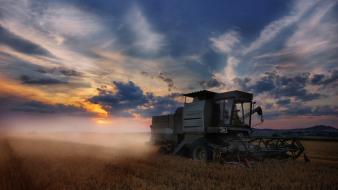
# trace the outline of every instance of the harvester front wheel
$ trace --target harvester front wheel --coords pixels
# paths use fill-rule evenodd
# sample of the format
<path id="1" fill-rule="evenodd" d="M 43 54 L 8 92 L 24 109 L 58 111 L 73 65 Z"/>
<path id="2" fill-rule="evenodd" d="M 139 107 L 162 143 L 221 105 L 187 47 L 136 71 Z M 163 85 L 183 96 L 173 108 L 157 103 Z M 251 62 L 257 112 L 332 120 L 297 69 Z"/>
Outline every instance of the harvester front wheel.
<path id="1" fill-rule="evenodd" d="M 211 160 L 212 155 L 210 150 L 206 143 L 203 141 L 199 141 L 195 143 L 194 144 L 191 149 L 191 156 L 193 160 L 195 160 L 206 161 Z"/>

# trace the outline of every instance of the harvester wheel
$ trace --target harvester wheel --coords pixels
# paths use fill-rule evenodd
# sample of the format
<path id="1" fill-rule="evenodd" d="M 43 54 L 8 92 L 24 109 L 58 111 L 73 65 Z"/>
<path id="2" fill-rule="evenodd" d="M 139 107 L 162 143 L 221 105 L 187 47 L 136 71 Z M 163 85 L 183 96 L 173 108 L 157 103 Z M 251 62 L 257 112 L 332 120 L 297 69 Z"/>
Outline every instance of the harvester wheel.
<path id="1" fill-rule="evenodd" d="M 211 160 L 212 154 L 209 148 L 206 143 L 202 141 L 197 141 L 199 142 L 194 143 L 192 147 L 191 148 L 191 158 L 194 160 L 206 161 Z"/>

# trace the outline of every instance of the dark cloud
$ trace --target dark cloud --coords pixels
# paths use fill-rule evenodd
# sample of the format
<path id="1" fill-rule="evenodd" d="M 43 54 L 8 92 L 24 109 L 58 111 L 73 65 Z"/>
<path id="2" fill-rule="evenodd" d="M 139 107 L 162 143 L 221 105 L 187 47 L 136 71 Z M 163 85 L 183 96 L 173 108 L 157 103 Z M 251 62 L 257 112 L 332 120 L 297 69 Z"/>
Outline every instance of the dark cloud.
<path id="1" fill-rule="evenodd" d="M 178 106 L 178 103 L 174 100 L 172 96 L 164 96 L 162 97 L 153 95 L 152 93 L 144 93 L 141 88 L 131 81 L 126 83 L 113 81 L 114 86 L 115 84 L 116 91 L 115 93 L 111 92 L 106 87 L 98 88 L 99 94 L 89 99 L 91 102 L 99 104 L 105 109 L 112 114 L 116 115 L 125 116 L 131 116 L 132 113 L 137 113 L 143 116 L 148 116 L 161 114 L 165 112 L 170 111 Z"/>
<path id="2" fill-rule="evenodd" d="M 50 68 L 35 64 L 28 61 L 23 60 L 0 51 L 0 74 L 7 76 L 13 79 L 18 80 L 25 84 L 45 85 L 62 84 L 67 84 L 73 87 L 90 87 L 90 84 L 81 79 L 84 77 L 83 73 L 66 67 L 54 67 Z"/>
<path id="3" fill-rule="evenodd" d="M 71 105 L 57 104 L 48 104 L 41 102 L 27 99 L 23 97 L 14 96 L 12 95 L 10 96 L 0 95 L 0 113 L 17 112 L 41 113 L 52 114 L 56 113 L 57 114 L 66 114 L 85 115 L 89 115 L 93 114 L 86 111 L 86 110 L 80 107 L 76 107 Z"/>
<path id="4" fill-rule="evenodd" d="M 293 97 L 300 101 L 307 101 L 317 99 L 322 96 L 321 94 L 308 92 L 305 88 L 308 83 L 309 85 L 311 81 L 309 73 L 299 73 L 295 75 L 291 76 L 284 76 L 280 75 L 276 72 L 267 72 L 256 81 L 250 84 L 250 79 L 236 79 L 235 81 L 242 89 L 252 91 L 257 94 L 267 93 L 276 98 L 286 97 L 288 98 Z"/>
<path id="5" fill-rule="evenodd" d="M 254 90 L 254 92 L 259 93 L 263 92 L 270 91 L 276 88 L 275 83 L 275 76 L 270 73 L 265 76 L 261 77 L 257 82 L 250 87 L 250 88 Z"/>
<path id="6" fill-rule="evenodd" d="M 300 73 L 292 75 L 281 75 L 276 72 L 268 72 L 253 82 L 250 78 L 239 78 L 235 79 L 235 83 L 242 89 L 247 91 L 251 91 L 258 95 L 264 93 L 270 95 L 276 99 L 276 104 L 267 104 L 269 105 L 264 107 L 271 112 L 267 112 L 266 117 L 271 118 L 288 115 L 291 116 L 300 116 L 302 115 L 307 116 L 338 115 L 338 106 L 326 105 L 314 106 L 306 105 L 305 102 L 327 96 L 318 92 L 311 93 L 305 88 L 309 85 L 314 85 L 324 87 L 333 84 L 338 80 L 336 79 L 337 71 L 333 71 L 326 74 L 318 74 L 310 75 L 310 73 Z M 280 106 L 285 110 L 281 111 L 277 111 L 273 109 L 274 105 Z"/>
<path id="7" fill-rule="evenodd" d="M 281 99 L 276 102 L 278 105 L 286 105 L 290 104 L 291 100 L 289 99 Z"/>
<path id="8" fill-rule="evenodd" d="M 149 101 L 147 104 L 145 104 L 143 109 L 139 110 L 138 111 L 139 114 L 146 117 L 150 117 L 150 116 L 166 114 L 172 113 L 180 106 L 181 106 L 174 98 L 175 95 L 165 96 L 154 96 L 153 94 L 149 93 L 147 93 L 147 97 Z"/>
<path id="9" fill-rule="evenodd" d="M 68 82 L 64 81 L 57 79 L 45 77 L 43 78 L 35 78 L 30 76 L 24 75 L 23 74 L 20 78 L 20 79 L 23 84 L 27 84 L 42 85 L 46 85 L 63 84 L 68 84 L 66 83 Z"/>
<path id="10" fill-rule="evenodd" d="M 338 114 L 338 106 L 325 105 L 317 106 L 309 106 L 299 102 L 293 102 L 289 104 L 284 106 L 284 110 L 280 111 L 274 111 L 266 112 L 264 113 L 264 117 L 268 119 L 271 119 L 283 116 L 337 116 Z M 264 108 L 268 109 L 267 107 Z"/>
<path id="11" fill-rule="evenodd" d="M 299 104 L 293 104 L 295 105 L 290 105 L 286 111 L 283 111 L 283 114 L 295 116 L 319 116 L 326 115 L 337 116 L 338 114 L 338 106 L 329 106 L 331 105 L 318 106 L 310 107 L 312 106 L 307 106 Z"/>
<path id="12" fill-rule="evenodd" d="M 40 67 L 37 71 L 41 73 L 45 73 L 60 74 L 66 76 L 72 77 L 72 76 L 76 77 L 78 76 L 82 76 L 82 73 L 72 69 L 68 69 L 63 67 L 57 67 L 49 69 Z"/>
<path id="13" fill-rule="evenodd" d="M 331 73 L 326 75 L 322 74 L 316 74 L 312 77 L 311 82 L 312 84 L 317 85 L 324 85 L 324 86 L 332 84 L 337 83 L 338 79 L 338 70 L 333 70 Z"/>
<path id="14" fill-rule="evenodd" d="M 11 96 L 0 94 L 0 115 L 7 112 L 15 105 L 23 101 L 23 100 L 13 96 Z"/>
<path id="15" fill-rule="evenodd" d="M 248 87 L 251 81 L 251 78 L 246 77 L 244 78 L 236 78 L 233 80 L 235 84 L 237 84 L 241 89 L 245 91 L 249 91 L 249 87 Z"/>
<path id="16" fill-rule="evenodd" d="M 274 106 L 273 105 L 272 103 L 266 103 L 264 106 L 264 108 L 269 110 L 270 109 Z"/>
<path id="17" fill-rule="evenodd" d="M 159 78 L 165 82 L 166 83 L 167 83 L 169 93 L 174 87 L 174 85 L 173 78 L 172 80 L 169 76 L 168 78 L 168 74 L 161 72 L 160 73 L 158 76 L 158 78 Z"/>
<path id="18" fill-rule="evenodd" d="M 82 108 L 76 107 L 70 105 L 58 104 L 46 104 L 41 102 L 35 101 L 29 101 L 31 102 L 27 102 L 17 105 L 13 108 L 12 107 L 12 111 L 24 112 L 37 113 L 65 113 L 70 114 L 68 113 L 77 114 L 86 114 L 84 115 L 90 114 L 83 109 Z"/>
<path id="19" fill-rule="evenodd" d="M 172 90 L 172 89 L 176 88 L 174 84 L 174 82 L 172 78 L 170 77 L 168 73 L 162 72 L 161 72 L 157 75 L 153 75 L 147 72 L 143 71 L 142 70 L 141 74 L 147 77 L 149 77 L 153 79 L 159 79 L 166 83 L 168 87 L 168 91 L 171 92 Z"/>
<path id="20" fill-rule="evenodd" d="M 326 75 L 320 74 L 315 74 L 311 80 L 311 82 L 312 84 L 319 85 L 323 80 L 325 76 Z"/>
<path id="21" fill-rule="evenodd" d="M 37 73 L 37 70 L 44 67 L 41 66 L 27 61 L 26 61 L 12 55 L 8 54 L 4 52 L 0 52 L 0 72 L 4 72 L 8 75 L 16 76 L 17 77 L 23 74 L 28 74 Z"/>
<path id="22" fill-rule="evenodd" d="M 141 74 L 145 76 L 150 76 L 151 77 L 149 73 L 145 71 L 141 71 Z"/>
<path id="23" fill-rule="evenodd" d="M 142 105 L 148 102 L 147 97 L 144 95 L 142 90 L 132 82 L 130 81 L 127 83 L 118 82 L 114 81 L 113 83 L 115 86 L 117 91 L 114 93 L 108 90 L 104 87 L 98 89 L 99 93 L 98 95 L 91 98 L 90 99 L 91 102 L 96 103 L 102 105 L 105 109 L 111 113 L 116 114 L 127 116 L 131 115 L 130 114 L 129 110 L 132 109 L 136 109 L 137 107 Z"/>
<path id="24" fill-rule="evenodd" d="M 222 69 L 223 69 L 224 65 L 225 61 L 226 63 L 227 56 L 218 53 L 211 49 L 209 49 L 202 55 L 201 56 L 201 60 L 200 60 L 202 64 L 201 66 L 203 67 L 201 71 L 206 72 L 205 68 L 206 70 L 206 67 L 209 72 L 210 70 L 210 73 L 213 73 Z"/>
<path id="25" fill-rule="evenodd" d="M 214 78 L 210 78 L 209 80 L 201 81 L 200 84 L 203 88 L 211 88 L 224 87 L 225 85 L 226 84 Z"/>
<path id="26" fill-rule="evenodd" d="M 28 40 L 22 38 L 12 33 L 0 25 L 0 43 L 5 44 L 16 50 L 26 54 L 42 55 L 46 56 L 50 56 L 51 54 L 49 51 L 42 47 Z"/>

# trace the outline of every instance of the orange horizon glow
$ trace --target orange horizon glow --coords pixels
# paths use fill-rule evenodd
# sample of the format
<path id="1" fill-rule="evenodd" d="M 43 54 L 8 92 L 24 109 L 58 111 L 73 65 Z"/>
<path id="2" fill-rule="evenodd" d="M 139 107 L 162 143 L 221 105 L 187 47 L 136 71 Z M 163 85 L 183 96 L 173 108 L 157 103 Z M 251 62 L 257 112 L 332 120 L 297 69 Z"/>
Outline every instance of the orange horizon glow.
<path id="1" fill-rule="evenodd" d="M 149 128 L 149 127 L 151 123 L 151 119 L 147 118 L 137 117 L 128 118 L 124 117 L 116 117 L 111 116 L 107 117 L 95 117 L 90 119 L 96 124 L 98 124 L 94 126 L 99 127 L 114 127 L 112 128 L 119 127 L 134 127 Z"/>
<path id="2" fill-rule="evenodd" d="M 95 104 L 81 98 L 68 98 L 60 96 L 59 97 L 55 95 L 51 96 L 51 95 L 37 88 L 32 87 L 24 85 L 16 81 L 0 76 L 1 83 L 0 84 L 0 94 L 2 94 L 13 97 L 19 97 L 25 99 L 36 101 L 51 105 L 60 104 L 71 106 L 84 109 L 89 112 L 95 114 L 100 117 L 108 117 L 108 112 L 102 108 L 102 106 L 98 104 Z"/>

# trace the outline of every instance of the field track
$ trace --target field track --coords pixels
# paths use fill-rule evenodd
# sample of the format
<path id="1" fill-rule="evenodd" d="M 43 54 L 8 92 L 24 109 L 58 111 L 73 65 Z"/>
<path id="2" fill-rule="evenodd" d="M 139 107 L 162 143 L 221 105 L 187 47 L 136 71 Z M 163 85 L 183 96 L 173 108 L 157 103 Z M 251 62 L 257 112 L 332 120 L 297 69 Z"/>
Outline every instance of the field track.
<path id="1" fill-rule="evenodd" d="M 0 172 L 2 175 L 0 184 L 1 183 L 4 189 L 16 189 L 20 190 L 33 189 L 40 189 L 33 185 L 32 180 L 30 175 L 26 173 L 23 169 L 21 160 L 17 156 L 13 151 L 10 145 L 9 144 L 7 139 L 1 139 L 0 142 L 0 149 L 2 152 L 0 158 L 0 164 L 2 167 L 0 168 Z"/>

